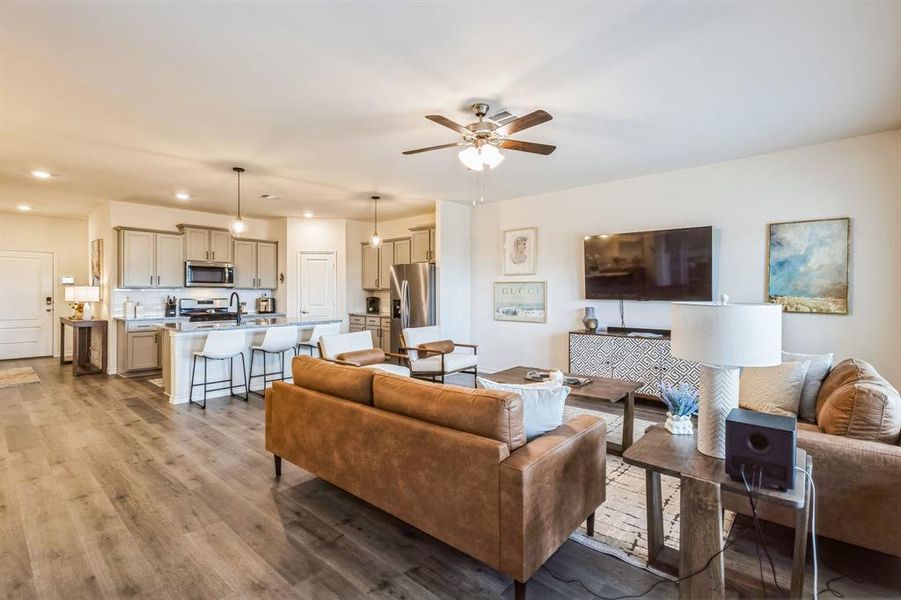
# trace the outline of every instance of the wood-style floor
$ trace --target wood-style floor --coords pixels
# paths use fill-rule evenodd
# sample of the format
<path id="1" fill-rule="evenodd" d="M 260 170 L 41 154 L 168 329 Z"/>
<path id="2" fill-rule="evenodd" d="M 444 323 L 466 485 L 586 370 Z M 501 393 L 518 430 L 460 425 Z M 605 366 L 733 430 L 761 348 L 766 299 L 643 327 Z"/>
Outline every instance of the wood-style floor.
<path id="1" fill-rule="evenodd" d="M 71 377 L 71 371 L 50 359 L 0 362 L 0 369 L 28 365 L 36 369 L 42 383 L 0 390 L 0 597 L 7 598 L 371 598 L 447 599 L 454 598 L 512 598 L 512 581 L 423 533 L 286 463 L 282 479 L 274 480 L 271 456 L 264 450 L 262 401 L 212 400 L 207 410 L 168 404 L 158 388 L 146 381 L 103 376 Z M 641 593 L 658 580 L 655 575 L 568 541 L 529 584 L 529 599 L 593 598 L 577 584 L 558 580 L 578 578 L 597 593 L 608 597 Z M 901 584 L 875 572 L 866 574 L 862 584 L 843 579 L 832 586 L 849 597 L 899 595 Z M 754 546 L 736 544 L 729 552 L 729 562 L 746 561 L 753 556 Z M 677 589 L 666 582 L 653 590 L 647 598 L 676 598 Z M 739 596 L 761 595 L 752 577 Z M 788 558 L 776 556 L 779 573 L 787 576 Z M 872 571 L 899 568 L 865 559 Z M 864 568 L 838 556 L 850 568 Z"/>

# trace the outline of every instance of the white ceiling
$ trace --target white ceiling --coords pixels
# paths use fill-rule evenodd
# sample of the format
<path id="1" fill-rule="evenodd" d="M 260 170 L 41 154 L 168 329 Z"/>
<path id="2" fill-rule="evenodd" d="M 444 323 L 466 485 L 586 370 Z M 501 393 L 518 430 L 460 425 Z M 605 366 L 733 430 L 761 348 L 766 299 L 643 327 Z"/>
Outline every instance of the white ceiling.
<path id="1" fill-rule="evenodd" d="M 402 150 L 456 141 L 456 134 L 422 118 L 434 112 L 467 123 L 466 104 L 477 98 L 522 114 L 542 107 L 555 120 L 515 135 L 516 139 L 557 144 L 557 152 L 548 157 L 506 151 L 507 160 L 486 178 L 487 200 L 497 200 L 714 162 L 901 127 L 901 2 L 681 2 L 515 3 L 55 2 L 0 2 L 0 208 L 30 203 L 37 213 L 82 215 L 99 202 L 121 200 L 231 213 L 234 200 L 233 163 L 245 166 L 246 213 L 256 216 L 298 215 L 307 208 L 322 216 L 370 218 L 369 194 L 381 192 L 383 217 L 423 213 L 435 198 L 472 200 L 475 180 L 450 150 L 403 157 Z M 59 175 L 48 181 L 34 180 L 28 171 L 40 167 Z M 181 203 L 172 197 L 176 190 L 190 191 L 193 200 Z M 262 192 L 280 195 L 279 200 L 261 200 Z"/>

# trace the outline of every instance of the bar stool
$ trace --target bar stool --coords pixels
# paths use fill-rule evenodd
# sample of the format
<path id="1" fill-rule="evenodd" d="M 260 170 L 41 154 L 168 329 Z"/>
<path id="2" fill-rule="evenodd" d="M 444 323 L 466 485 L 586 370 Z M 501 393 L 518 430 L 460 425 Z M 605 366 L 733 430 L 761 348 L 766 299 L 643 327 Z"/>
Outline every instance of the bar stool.
<path id="1" fill-rule="evenodd" d="M 267 328 L 262 344 L 251 347 L 250 383 L 256 377 L 263 377 L 263 392 L 268 382 L 284 380 L 284 353 L 289 350 L 293 351 L 295 356 L 297 355 L 297 346 L 298 330 L 297 326 L 276 326 Z M 280 371 L 271 373 L 267 371 L 267 357 L 270 353 L 279 355 Z M 263 374 L 254 375 L 254 360 L 256 352 L 261 352 L 263 356 Z M 262 393 L 254 392 L 262 397 Z M 273 379 L 268 378 L 275 375 Z"/>
<path id="2" fill-rule="evenodd" d="M 198 405 L 205 410 L 208 391 L 217 391 L 227 389 L 223 387 L 208 390 L 208 386 L 227 382 L 231 397 L 242 398 L 234 394 L 233 367 L 233 359 L 240 354 L 244 380 L 245 393 L 243 400 L 249 401 L 249 386 L 243 352 L 245 340 L 244 332 L 240 330 L 231 331 L 210 331 L 201 352 L 193 352 L 192 372 L 190 380 L 189 403 Z M 216 381 L 209 381 L 207 374 L 207 364 L 209 360 L 229 360 L 229 378 Z M 196 363 L 198 358 L 203 358 L 204 382 L 195 384 Z M 203 385 L 203 404 L 193 401 L 193 388 Z"/>
<path id="3" fill-rule="evenodd" d="M 312 329 L 309 339 L 299 343 L 298 346 L 308 347 L 310 356 L 314 356 L 314 349 L 318 352 L 318 344 L 319 340 L 322 336 L 339 334 L 340 332 L 341 323 L 339 321 L 335 323 L 317 324 Z"/>

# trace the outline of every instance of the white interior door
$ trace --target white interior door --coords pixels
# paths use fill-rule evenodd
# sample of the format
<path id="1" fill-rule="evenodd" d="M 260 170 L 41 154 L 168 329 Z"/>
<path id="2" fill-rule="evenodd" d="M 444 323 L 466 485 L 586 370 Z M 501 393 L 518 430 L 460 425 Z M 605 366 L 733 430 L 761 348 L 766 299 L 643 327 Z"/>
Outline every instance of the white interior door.
<path id="1" fill-rule="evenodd" d="M 299 286 L 299 311 L 301 319 L 320 319 L 335 318 L 337 313 L 336 302 L 336 252 L 299 252 L 298 262 L 299 268 L 298 278 Z"/>
<path id="2" fill-rule="evenodd" d="M 44 252 L 27 252 L 0 250 L 0 359 L 10 359 L 52 355 L 53 335 L 53 254 Z"/>

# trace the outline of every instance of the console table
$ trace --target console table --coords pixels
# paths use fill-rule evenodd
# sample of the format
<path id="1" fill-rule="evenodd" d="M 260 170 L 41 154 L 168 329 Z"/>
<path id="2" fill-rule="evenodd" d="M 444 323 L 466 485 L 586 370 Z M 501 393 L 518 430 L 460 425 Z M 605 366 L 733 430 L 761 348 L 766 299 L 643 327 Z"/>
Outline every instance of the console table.
<path id="1" fill-rule="evenodd" d="M 645 397 L 659 399 L 661 386 L 673 386 L 685 382 L 699 389 L 700 383 L 700 370 L 698 364 L 673 357 L 670 352 L 670 339 L 668 332 L 657 330 L 625 329 L 611 328 L 607 331 L 594 332 L 587 330 L 571 331 L 569 335 L 569 371 L 589 376 L 637 381 L 642 383 L 636 394 Z M 629 334 L 634 332 L 657 333 L 660 337 L 645 337 Z"/>
<path id="2" fill-rule="evenodd" d="M 751 515 L 747 492 L 743 482 L 733 480 L 725 471 L 725 461 L 704 455 L 696 449 L 696 435 L 672 435 L 661 426 L 653 426 L 623 454 L 623 462 L 645 469 L 649 565 L 659 570 L 684 578 L 692 574 L 698 574 L 679 582 L 679 599 L 708 598 L 722 599 L 725 594 L 725 574 L 723 552 L 723 509 Z M 804 578 L 811 499 L 810 487 L 805 475 L 796 470 L 793 490 L 785 491 L 763 488 L 753 488 L 755 501 L 795 511 L 795 533 L 790 598 L 803 598 Z M 661 474 L 680 478 L 680 550 L 672 548 L 664 544 L 661 483 Z M 799 447 L 796 451 L 796 464 L 812 474 L 812 458 Z"/>
<path id="3" fill-rule="evenodd" d="M 106 320 L 93 320 L 73 319 L 66 317 L 60 317 L 60 364 L 72 364 L 73 376 L 77 377 L 81 375 L 106 373 L 107 369 L 108 347 L 108 324 Z M 95 329 L 101 337 L 101 368 L 91 363 L 90 359 L 92 335 Z M 73 327 L 73 345 L 72 360 L 65 360 L 65 326 Z"/>

